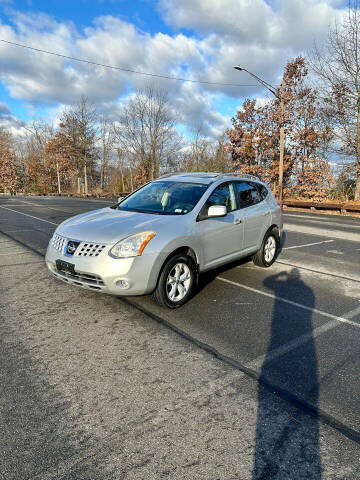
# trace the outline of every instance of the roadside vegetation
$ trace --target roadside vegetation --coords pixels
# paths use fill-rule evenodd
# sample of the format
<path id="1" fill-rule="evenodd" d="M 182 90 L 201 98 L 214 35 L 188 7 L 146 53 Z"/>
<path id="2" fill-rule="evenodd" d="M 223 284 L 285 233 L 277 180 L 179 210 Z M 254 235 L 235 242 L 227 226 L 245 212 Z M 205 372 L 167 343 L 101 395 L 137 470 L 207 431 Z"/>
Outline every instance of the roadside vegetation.
<path id="1" fill-rule="evenodd" d="M 0 130 L 0 191 L 47 193 L 112 194 L 131 191 L 141 184 L 169 171 L 235 171 L 257 175 L 268 182 L 276 194 L 279 174 L 279 130 L 283 123 L 285 131 L 284 178 L 283 197 L 315 200 L 360 201 L 360 19 L 358 6 L 354 5 L 341 25 L 330 28 L 327 41 L 321 45 L 316 45 L 306 58 L 302 56 L 289 60 L 283 73 L 283 89 L 277 97 L 262 100 L 246 99 L 232 120 L 232 126 L 216 141 L 205 136 L 197 125 L 188 139 L 178 133 L 177 116 L 166 93 L 153 87 L 137 92 L 116 112 L 106 113 L 106 108 L 95 107 L 87 98 L 81 98 L 76 105 L 63 111 L 56 126 L 36 121 L 27 128 L 28 136 L 14 138 L 4 130 Z M 284 115 L 280 114 L 280 94 L 284 100 Z"/>

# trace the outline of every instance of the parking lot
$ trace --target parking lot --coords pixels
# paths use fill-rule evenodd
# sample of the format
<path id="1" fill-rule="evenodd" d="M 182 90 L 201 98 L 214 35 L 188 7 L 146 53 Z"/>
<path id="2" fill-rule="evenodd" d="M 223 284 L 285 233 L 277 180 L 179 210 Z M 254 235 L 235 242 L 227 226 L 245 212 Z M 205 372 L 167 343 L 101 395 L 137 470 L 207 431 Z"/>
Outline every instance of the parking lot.
<path id="1" fill-rule="evenodd" d="M 0 197 L 0 252 L 2 323 L 1 374 L 5 392 L 1 398 L 2 420 L 2 478 L 90 478 L 158 479 L 163 478 L 216 479 L 275 478 L 282 479 L 359 478 L 360 438 L 360 219 L 302 213 L 285 213 L 285 234 L 279 259 L 270 269 L 258 268 L 248 259 L 202 276 L 196 296 L 181 309 L 168 310 L 157 307 L 149 297 L 134 297 L 123 300 L 73 288 L 53 279 L 45 268 L 43 259 L 49 239 L 57 225 L 70 216 L 109 205 L 110 201 L 68 198 Z"/>

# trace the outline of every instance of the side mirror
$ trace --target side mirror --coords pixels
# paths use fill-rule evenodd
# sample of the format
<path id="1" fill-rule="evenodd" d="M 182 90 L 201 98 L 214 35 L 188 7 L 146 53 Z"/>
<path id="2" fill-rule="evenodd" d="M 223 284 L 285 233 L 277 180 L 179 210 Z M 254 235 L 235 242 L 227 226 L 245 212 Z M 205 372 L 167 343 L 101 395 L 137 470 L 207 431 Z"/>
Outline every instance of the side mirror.
<path id="1" fill-rule="evenodd" d="M 118 197 L 117 202 L 118 203 L 119 203 L 123 200 L 124 200 L 125 197 L 120 197 L 122 196 Z"/>
<path id="2" fill-rule="evenodd" d="M 226 206 L 222 205 L 212 205 L 214 206 L 210 206 L 208 210 L 208 217 L 223 217 L 227 215 L 227 210 Z"/>

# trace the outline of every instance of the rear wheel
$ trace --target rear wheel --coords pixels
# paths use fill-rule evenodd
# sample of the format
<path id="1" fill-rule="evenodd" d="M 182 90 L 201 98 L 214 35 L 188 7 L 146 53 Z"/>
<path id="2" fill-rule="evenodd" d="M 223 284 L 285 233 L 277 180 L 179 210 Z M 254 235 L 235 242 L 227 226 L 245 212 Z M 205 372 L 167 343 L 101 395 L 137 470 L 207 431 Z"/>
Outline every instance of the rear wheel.
<path id="1" fill-rule="evenodd" d="M 271 231 L 267 232 L 265 236 L 261 247 L 257 253 L 253 257 L 253 261 L 255 265 L 266 268 L 271 266 L 274 263 L 279 246 L 279 241 L 278 237 L 272 229 Z"/>
<path id="2" fill-rule="evenodd" d="M 188 301 L 192 294 L 196 281 L 196 266 L 194 260 L 189 256 L 185 254 L 178 254 L 168 260 L 163 269 L 159 278 L 157 287 L 153 294 L 153 298 L 159 305 L 174 309 L 181 306 Z"/>

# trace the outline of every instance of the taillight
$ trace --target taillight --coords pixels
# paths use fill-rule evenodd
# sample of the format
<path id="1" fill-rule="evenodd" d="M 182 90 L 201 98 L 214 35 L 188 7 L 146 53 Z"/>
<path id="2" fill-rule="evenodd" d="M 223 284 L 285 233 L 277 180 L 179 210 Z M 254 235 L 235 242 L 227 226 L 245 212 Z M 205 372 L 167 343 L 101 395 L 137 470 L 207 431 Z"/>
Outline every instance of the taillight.
<path id="1" fill-rule="evenodd" d="M 282 201 L 277 201 L 278 206 L 280 207 L 281 211 L 283 211 L 283 206 L 281 202 Z"/>

